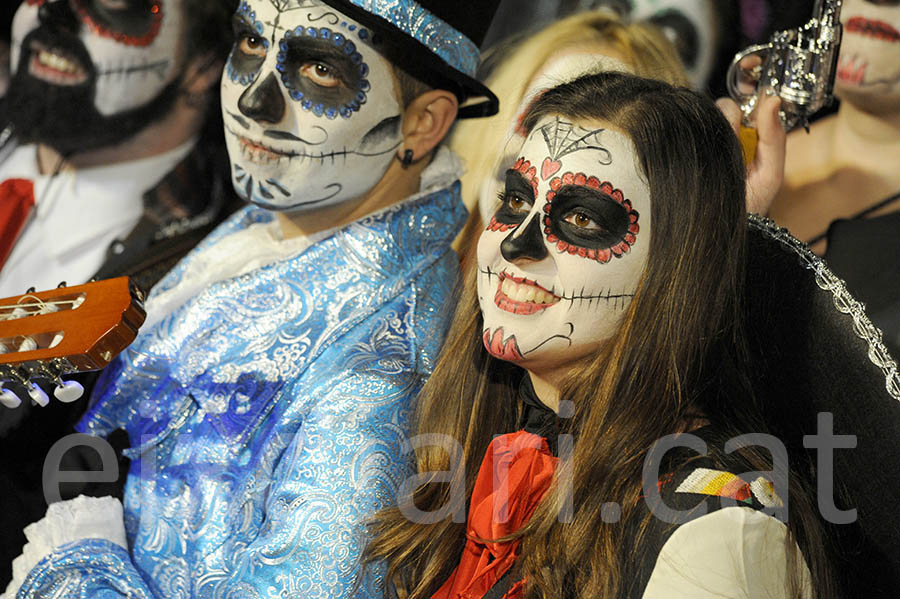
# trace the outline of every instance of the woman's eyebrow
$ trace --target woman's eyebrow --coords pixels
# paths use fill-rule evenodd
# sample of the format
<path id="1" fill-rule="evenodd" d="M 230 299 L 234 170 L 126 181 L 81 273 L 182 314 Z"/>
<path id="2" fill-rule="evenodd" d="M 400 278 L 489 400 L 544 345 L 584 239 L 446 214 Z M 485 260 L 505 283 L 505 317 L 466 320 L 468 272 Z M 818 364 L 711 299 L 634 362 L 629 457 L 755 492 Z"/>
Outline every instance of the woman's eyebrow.
<path id="1" fill-rule="evenodd" d="M 506 172 L 506 183 L 507 187 L 512 187 L 519 191 L 525 191 L 530 195 L 534 195 L 534 190 L 530 182 L 519 172 L 513 169 L 508 169 Z"/>

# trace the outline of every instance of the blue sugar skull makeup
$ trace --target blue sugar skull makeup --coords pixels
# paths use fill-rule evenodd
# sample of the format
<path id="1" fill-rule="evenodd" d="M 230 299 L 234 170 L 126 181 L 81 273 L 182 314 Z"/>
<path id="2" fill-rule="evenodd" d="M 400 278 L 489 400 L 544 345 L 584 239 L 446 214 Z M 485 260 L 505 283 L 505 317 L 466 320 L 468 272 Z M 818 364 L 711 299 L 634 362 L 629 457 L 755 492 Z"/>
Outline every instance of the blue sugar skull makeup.
<path id="1" fill-rule="evenodd" d="M 360 198 L 382 178 L 401 142 L 401 108 L 395 89 L 393 67 L 378 51 L 378 40 L 370 31 L 318 0 L 248 0 L 241 4 L 233 19 L 236 38 L 222 81 L 222 105 L 234 184 L 239 194 L 251 203 L 277 210 L 311 210 Z"/>

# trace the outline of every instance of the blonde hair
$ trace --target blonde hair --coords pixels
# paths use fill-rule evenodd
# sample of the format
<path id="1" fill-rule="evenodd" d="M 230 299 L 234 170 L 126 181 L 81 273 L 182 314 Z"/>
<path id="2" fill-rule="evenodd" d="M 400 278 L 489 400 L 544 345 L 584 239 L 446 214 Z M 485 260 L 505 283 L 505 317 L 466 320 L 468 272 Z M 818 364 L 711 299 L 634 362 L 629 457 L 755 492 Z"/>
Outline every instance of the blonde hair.
<path id="1" fill-rule="evenodd" d="M 466 167 L 466 174 L 461 178 L 463 201 L 473 214 L 477 211 L 479 193 L 482 182 L 493 174 L 502 144 L 530 83 L 541 71 L 548 59 L 561 50 L 602 46 L 604 50 L 630 67 L 636 75 L 660 80 L 675 85 L 687 85 L 688 80 L 675 48 L 656 26 L 643 23 L 628 23 L 609 11 L 602 9 L 575 14 L 513 44 L 493 49 L 488 56 L 501 54 L 500 62 L 484 82 L 501 99 L 499 111 L 494 117 L 458 122 L 450 140 L 450 146 L 462 159 Z"/>

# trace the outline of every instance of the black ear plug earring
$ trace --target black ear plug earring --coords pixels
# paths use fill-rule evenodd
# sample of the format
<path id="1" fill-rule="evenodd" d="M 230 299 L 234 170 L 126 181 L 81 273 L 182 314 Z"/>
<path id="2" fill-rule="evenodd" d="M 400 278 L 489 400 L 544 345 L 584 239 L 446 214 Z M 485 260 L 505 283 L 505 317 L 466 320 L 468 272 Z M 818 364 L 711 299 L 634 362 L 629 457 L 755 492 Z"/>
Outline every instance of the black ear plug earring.
<path id="1" fill-rule="evenodd" d="M 413 161 L 414 151 L 410 149 L 405 150 L 401 159 L 401 165 L 405 168 L 409 167 Z"/>

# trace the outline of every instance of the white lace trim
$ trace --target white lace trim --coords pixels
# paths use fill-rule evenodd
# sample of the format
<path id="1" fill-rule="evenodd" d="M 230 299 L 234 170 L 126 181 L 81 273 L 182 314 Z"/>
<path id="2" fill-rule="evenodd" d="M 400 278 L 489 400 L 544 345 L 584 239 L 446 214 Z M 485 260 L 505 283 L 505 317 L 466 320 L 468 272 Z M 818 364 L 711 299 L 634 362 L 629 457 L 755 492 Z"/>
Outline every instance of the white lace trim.
<path id="1" fill-rule="evenodd" d="M 13 577 L 1 599 L 14 599 L 19 588 L 31 570 L 45 557 L 61 546 L 82 539 L 91 538 L 107 540 L 119 545 L 127 550 L 122 505 L 119 500 L 111 497 L 99 498 L 80 496 L 73 499 L 52 504 L 48 508 L 44 518 L 27 526 L 24 530 L 27 540 L 22 552 L 12 563 Z"/>

